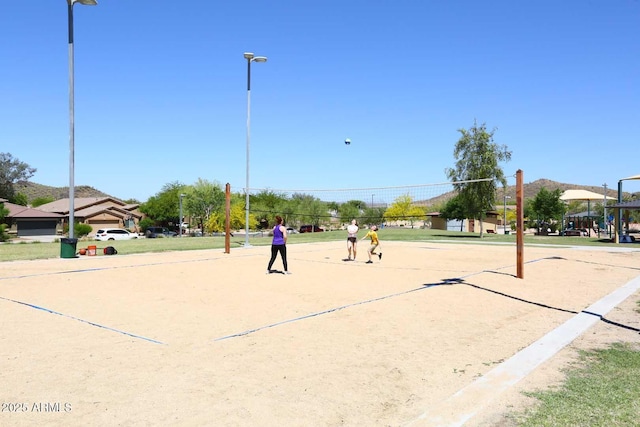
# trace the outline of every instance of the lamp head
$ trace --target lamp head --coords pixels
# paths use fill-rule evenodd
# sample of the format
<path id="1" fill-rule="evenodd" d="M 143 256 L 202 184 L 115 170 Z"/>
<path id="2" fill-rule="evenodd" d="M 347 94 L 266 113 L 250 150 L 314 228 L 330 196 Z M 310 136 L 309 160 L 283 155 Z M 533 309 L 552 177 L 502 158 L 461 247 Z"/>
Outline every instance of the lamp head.
<path id="1" fill-rule="evenodd" d="M 250 62 L 265 62 L 267 61 L 267 57 L 261 56 L 255 56 L 254 53 L 249 52 L 245 52 L 244 54 L 244 58 L 248 60 Z"/>
<path id="2" fill-rule="evenodd" d="M 79 3 L 83 5 L 97 5 L 97 1 L 95 0 L 67 0 L 68 4 L 72 7 L 75 3 Z"/>

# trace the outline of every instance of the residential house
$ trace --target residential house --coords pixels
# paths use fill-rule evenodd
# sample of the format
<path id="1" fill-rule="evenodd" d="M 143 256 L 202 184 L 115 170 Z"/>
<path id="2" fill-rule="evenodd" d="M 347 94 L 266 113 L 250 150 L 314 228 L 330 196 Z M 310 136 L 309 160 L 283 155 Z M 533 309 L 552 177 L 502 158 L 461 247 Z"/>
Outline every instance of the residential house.
<path id="1" fill-rule="evenodd" d="M 139 204 L 128 204 L 112 197 L 87 197 L 87 198 L 74 198 L 74 219 L 76 222 L 91 225 L 94 234 L 98 229 L 107 227 L 118 228 L 125 228 L 135 232 L 139 232 L 138 223 L 144 216 L 139 210 Z M 69 199 L 65 198 L 46 204 L 39 206 L 38 209 L 43 211 L 60 214 L 64 217 L 63 225 L 68 222 L 69 214 Z"/>
<path id="2" fill-rule="evenodd" d="M 10 234 L 14 234 L 18 237 L 56 235 L 56 231 L 61 225 L 64 219 L 63 215 L 56 213 L 43 211 L 39 209 L 35 209 L 20 205 L 10 203 L 5 199 L 0 198 L 0 201 L 9 212 L 4 221 L 8 227 L 6 231 Z"/>

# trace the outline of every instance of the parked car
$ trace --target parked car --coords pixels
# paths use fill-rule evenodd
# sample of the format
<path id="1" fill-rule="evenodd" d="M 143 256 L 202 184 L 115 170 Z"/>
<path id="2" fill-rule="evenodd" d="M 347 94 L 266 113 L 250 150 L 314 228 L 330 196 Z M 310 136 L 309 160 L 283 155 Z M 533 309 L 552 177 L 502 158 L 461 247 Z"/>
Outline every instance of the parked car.
<path id="1" fill-rule="evenodd" d="M 132 233 L 124 229 L 116 228 L 102 228 L 104 229 L 99 229 L 96 233 L 95 239 L 99 241 L 118 240 L 126 240 L 137 239 L 138 235 L 136 233 Z"/>
<path id="2" fill-rule="evenodd" d="M 324 230 L 318 226 L 316 225 L 302 225 L 300 228 L 299 232 L 301 233 L 312 232 L 323 232 Z"/>
<path id="3" fill-rule="evenodd" d="M 148 238 L 167 237 L 174 237 L 178 234 L 176 232 L 168 230 L 166 227 L 158 227 L 152 226 L 154 227 L 148 227 L 145 232 L 145 236 Z"/>

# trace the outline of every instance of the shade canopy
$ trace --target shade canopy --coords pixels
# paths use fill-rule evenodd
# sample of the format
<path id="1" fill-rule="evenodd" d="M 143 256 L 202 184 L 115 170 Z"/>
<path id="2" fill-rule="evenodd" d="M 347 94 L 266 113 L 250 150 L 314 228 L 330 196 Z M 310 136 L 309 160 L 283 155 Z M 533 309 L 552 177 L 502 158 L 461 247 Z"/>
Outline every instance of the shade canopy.
<path id="1" fill-rule="evenodd" d="M 640 210 L 640 200 L 633 200 L 631 201 L 622 202 L 611 206 L 610 207 L 614 208 L 618 208 L 626 210 Z"/>
<path id="2" fill-rule="evenodd" d="M 619 181 L 630 180 L 640 180 L 640 174 L 638 175 L 636 175 L 625 178 L 623 178 Z"/>
<path id="3" fill-rule="evenodd" d="M 596 200 L 603 200 L 605 197 L 603 194 L 599 194 L 591 191 L 579 189 L 565 190 L 561 196 L 560 195 L 560 200 L 566 201 L 575 200 L 581 200 L 585 201 Z M 606 196 L 607 200 L 615 200 L 615 197 Z"/>

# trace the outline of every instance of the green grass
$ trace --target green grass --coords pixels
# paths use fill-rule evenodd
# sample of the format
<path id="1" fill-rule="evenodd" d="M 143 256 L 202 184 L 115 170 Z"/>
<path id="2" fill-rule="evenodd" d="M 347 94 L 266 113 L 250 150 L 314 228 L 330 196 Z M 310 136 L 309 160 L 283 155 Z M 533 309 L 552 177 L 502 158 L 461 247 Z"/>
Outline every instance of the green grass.
<path id="1" fill-rule="evenodd" d="M 224 237 L 180 237 L 176 238 L 140 239 L 129 241 L 98 242 L 89 240 L 80 240 L 77 245 L 77 250 L 91 244 L 102 248 L 109 245 L 115 246 L 120 254 L 224 248 Z M 425 229 L 397 228 L 382 228 L 378 233 L 383 246 L 385 241 L 422 241 L 445 240 L 463 243 L 507 243 L 516 244 L 516 235 L 486 234 L 480 240 L 479 233 L 474 233 Z M 7 261 L 40 259 L 60 257 L 60 242 L 53 243 L 8 243 L 0 244 L 0 262 Z M 542 236 L 525 235 L 524 240 L 525 244 L 585 246 L 618 246 L 615 244 L 601 241 L 596 237 L 576 237 Z M 331 231 L 329 232 L 294 234 L 289 236 L 288 244 L 334 241 L 346 240 L 346 231 Z M 270 245 L 271 239 L 265 232 L 262 237 L 250 237 L 250 244 L 255 246 Z M 244 245 L 244 235 L 235 235 L 231 240 L 231 249 L 238 248 Z M 360 230 L 359 237 L 363 236 L 366 231 Z"/>
<path id="2" fill-rule="evenodd" d="M 615 426 L 640 426 L 640 352 L 628 344 L 618 343 L 607 349 L 587 351 L 580 354 L 582 366 L 569 371 L 565 383 L 556 389 L 527 393 L 538 400 L 538 404 L 522 413 L 513 416 L 518 425 L 523 427 L 570 426 L 610 427 Z"/>
<path id="3" fill-rule="evenodd" d="M 138 239 L 127 241 L 111 241 L 79 240 L 75 249 L 85 248 L 90 245 L 95 245 L 100 249 L 109 246 L 113 246 L 117 249 L 119 254 L 129 254 L 155 252 L 191 250 L 218 248 L 224 248 L 224 238 L 204 237 L 206 238 L 181 238 Z M 61 242 L 45 243 L 33 242 L 31 243 L 9 243 L 0 245 L 0 262 L 7 261 L 44 259 L 61 257 Z"/>

